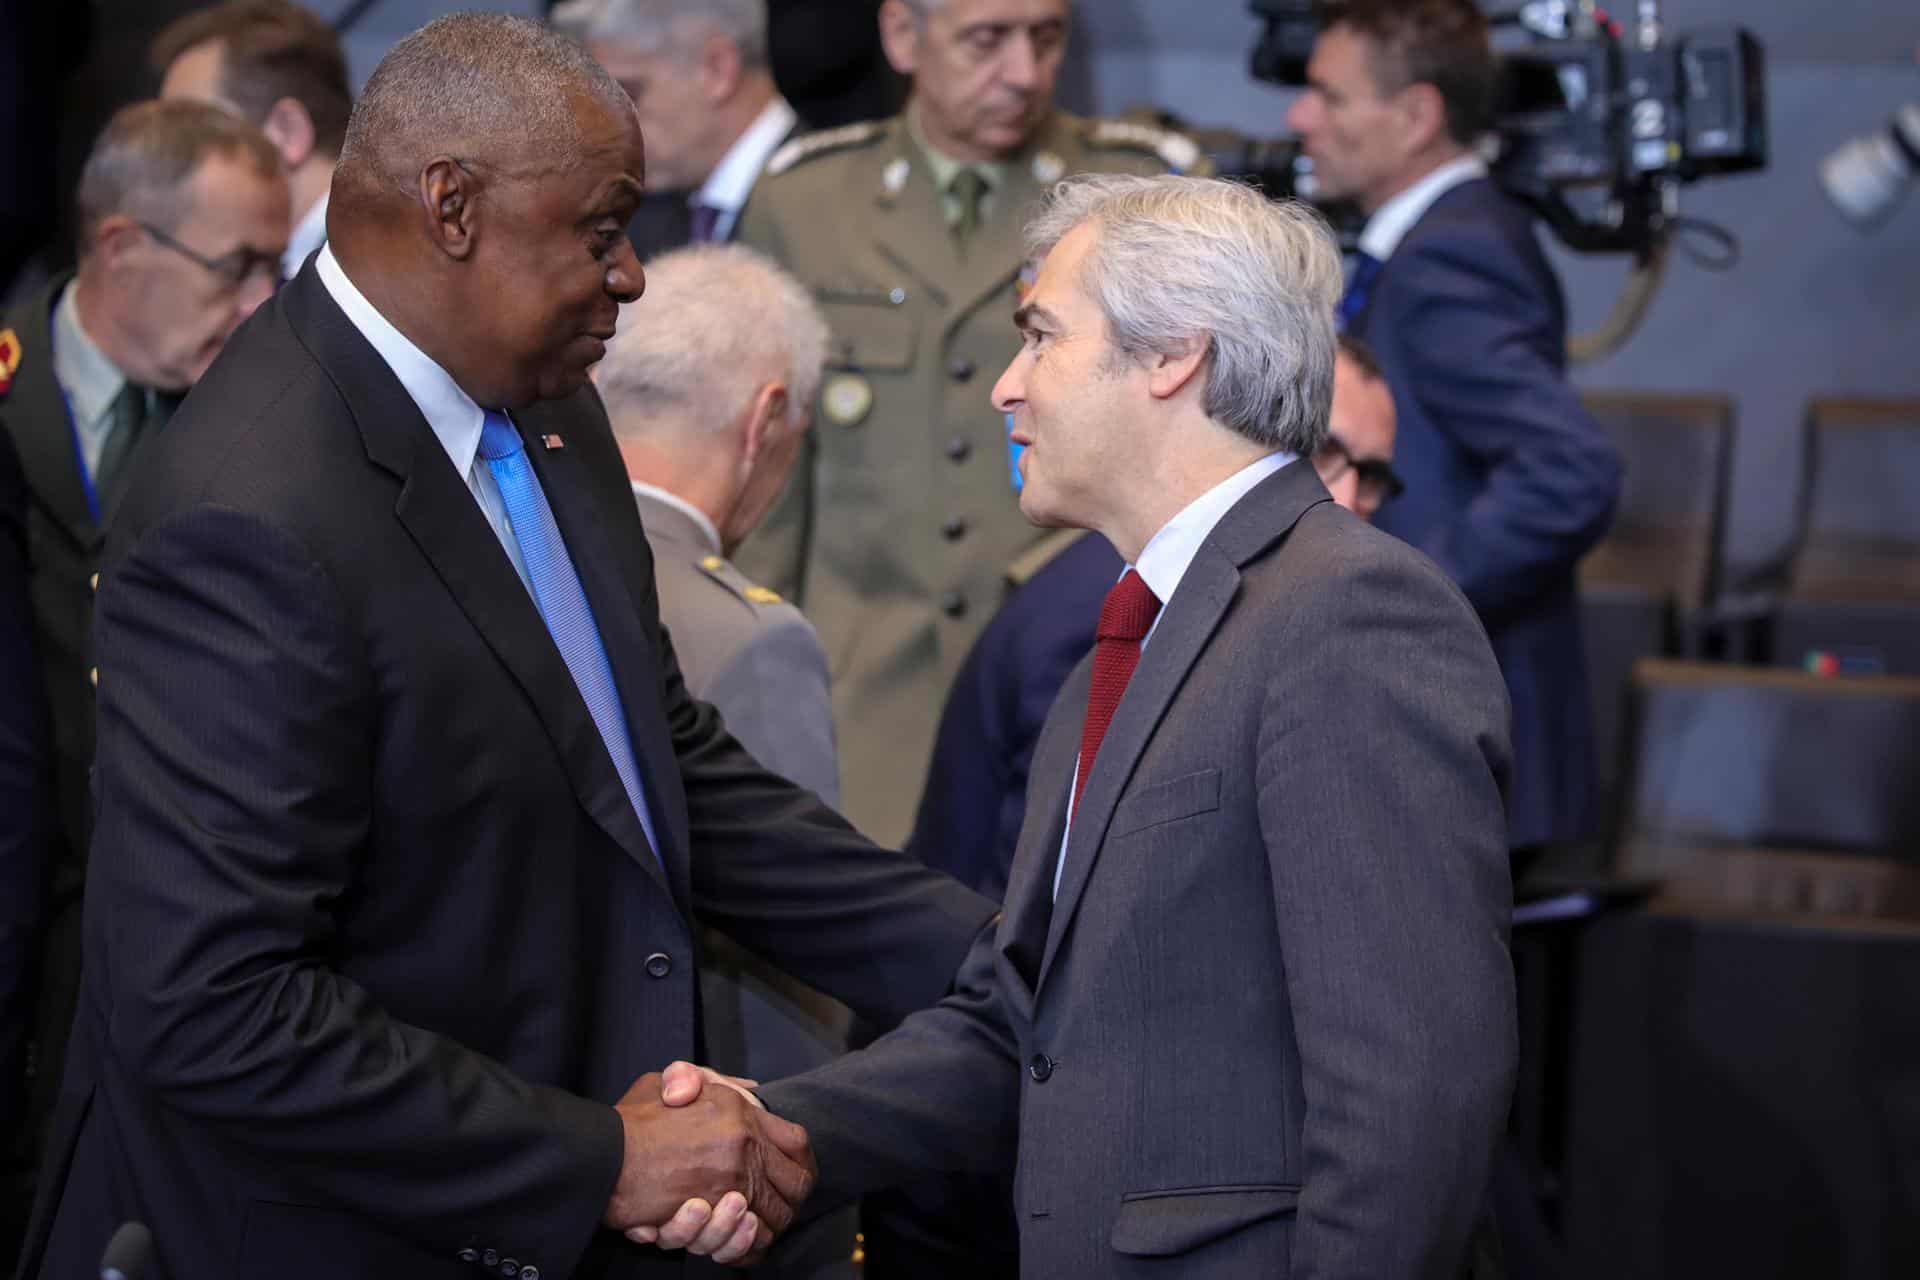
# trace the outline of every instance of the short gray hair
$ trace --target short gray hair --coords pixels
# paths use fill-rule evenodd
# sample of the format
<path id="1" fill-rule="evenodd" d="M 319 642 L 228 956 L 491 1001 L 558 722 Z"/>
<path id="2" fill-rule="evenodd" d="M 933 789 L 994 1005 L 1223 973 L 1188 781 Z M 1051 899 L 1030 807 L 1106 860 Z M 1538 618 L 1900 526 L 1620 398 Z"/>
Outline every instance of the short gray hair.
<path id="1" fill-rule="evenodd" d="M 187 214 L 187 185 L 213 155 L 239 160 L 264 179 L 281 180 L 280 154 L 254 125 L 223 108 L 193 100 L 152 100 L 125 106 L 112 117 L 87 156 L 78 185 L 79 255 L 85 257 L 99 223 L 114 214 L 125 214 L 171 232 Z"/>
<path id="2" fill-rule="evenodd" d="M 698 245 L 670 252 L 648 263 L 645 296 L 622 307 L 617 332 L 594 376 L 616 429 L 632 435 L 656 420 L 718 430 L 735 420 L 761 385 L 774 378 L 785 380 L 789 391 L 788 427 L 797 429 L 805 420 L 819 387 L 829 339 L 828 325 L 818 305 L 794 277 L 757 252 L 739 245 Z"/>
<path id="3" fill-rule="evenodd" d="M 418 167 L 438 151 L 498 163 L 507 158 L 497 148 L 519 144 L 523 156 L 567 157 L 579 134 L 573 104 L 581 94 L 597 100 L 618 114 L 632 114 L 632 103 L 618 83 L 575 42 L 532 20 L 501 13 L 454 13 L 435 20 L 396 42 L 374 71 L 350 115 L 338 172 L 347 182 L 412 187 Z"/>
<path id="4" fill-rule="evenodd" d="M 1211 419 L 1262 445 L 1310 457 L 1324 441 L 1330 411 L 1336 340 L 1334 314 L 1344 285 L 1340 251 L 1323 218 L 1302 203 L 1270 200 L 1251 187 L 1221 180 L 1178 176 L 1140 177 L 1094 173 L 1057 183 L 1027 230 L 1028 253 L 1041 258 L 1078 225 L 1093 222 L 1100 233 L 1084 263 L 1082 285 L 1105 313 L 1112 343 L 1129 357 L 1176 353 L 1204 340 L 1209 354 L 1204 406 Z"/>
<path id="5" fill-rule="evenodd" d="M 757 68 L 768 64 L 768 24 L 766 0 L 567 0 L 553 9 L 552 20 L 559 29 L 581 42 L 601 41 L 630 43 L 651 51 L 685 47 L 691 34 L 719 34 L 737 45 L 743 64 Z"/>

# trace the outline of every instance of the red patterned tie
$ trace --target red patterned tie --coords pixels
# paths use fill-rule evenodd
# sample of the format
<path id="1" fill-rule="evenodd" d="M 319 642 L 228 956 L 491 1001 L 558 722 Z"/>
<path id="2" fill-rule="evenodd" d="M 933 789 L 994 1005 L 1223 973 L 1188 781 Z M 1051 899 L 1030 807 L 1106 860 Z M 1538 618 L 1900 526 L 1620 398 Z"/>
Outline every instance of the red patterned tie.
<path id="1" fill-rule="evenodd" d="M 1129 568 L 1106 596 L 1098 626 L 1092 675 L 1076 780 L 1073 810 L 1077 813 L 1095 757 L 1140 656 L 1140 643 L 1150 630 L 1162 604 L 1135 571 Z"/>

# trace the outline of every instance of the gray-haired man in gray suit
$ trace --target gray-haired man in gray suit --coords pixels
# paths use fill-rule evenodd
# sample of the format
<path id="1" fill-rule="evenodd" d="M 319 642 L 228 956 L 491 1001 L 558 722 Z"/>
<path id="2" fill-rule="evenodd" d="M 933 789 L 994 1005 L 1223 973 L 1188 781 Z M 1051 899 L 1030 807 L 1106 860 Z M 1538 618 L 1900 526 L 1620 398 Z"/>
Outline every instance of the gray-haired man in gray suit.
<path id="1" fill-rule="evenodd" d="M 1022 509 L 1035 523 L 1096 528 L 1128 563 L 1104 606 L 1096 651 L 1068 680 L 1036 745 L 1025 822 L 997 935 L 976 945 L 952 995 L 862 1052 L 759 1093 L 768 1109 L 807 1125 L 827 1195 L 847 1194 L 936 1167 L 988 1170 L 1013 1163 L 1023 1276 L 1040 1277 L 1204 1276 L 1440 1280 L 1463 1272 L 1510 1096 L 1516 1054 L 1504 810 L 1508 706 L 1491 650 L 1470 606 L 1430 561 L 1333 504 L 1308 459 L 1327 432 L 1341 276 L 1337 248 L 1316 215 L 1210 179 L 1099 176 L 1061 184 L 1028 234 L 1041 271 L 1017 316 L 1025 345 L 993 391 L 1024 451 Z M 670 1098 L 696 1073 L 677 1066 L 664 1083 Z"/>
<path id="2" fill-rule="evenodd" d="M 622 309 L 618 332 L 592 375 L 606 403 L 653 554 L 661 609 L 691 694 L 716 706 L 731 733 L 763 764 L 837 806 L 839 791 L 826 659 L 815 631 L 798 610 L 740 573 L 726 556 L 763 518 L 791 471 L 818 387 L 829 335 L 825 319 L 799 282 L 758 253 L 738 247 L 693 247 L 669 253 L 648 263 L 645 295 Z M 844 1007 L 781 973 L 711 929 L 702 933 L 701 991 L 706 1049 L 713 1063 L 746 1076 L 771 1080 L 822 1064 L 843 1050 L 850 1016 Z M 850 1210 L 794 1229 L 756 1276 L 851 1278 L 856 1223 Z"/>

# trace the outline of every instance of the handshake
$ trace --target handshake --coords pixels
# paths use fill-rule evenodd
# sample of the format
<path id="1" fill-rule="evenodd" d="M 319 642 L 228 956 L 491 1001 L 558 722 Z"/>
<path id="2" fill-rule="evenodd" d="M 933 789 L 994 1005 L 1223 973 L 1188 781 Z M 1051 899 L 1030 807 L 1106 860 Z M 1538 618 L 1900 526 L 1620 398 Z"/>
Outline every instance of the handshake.
<path id="1" fill-rule="evenodd" d="M 753 1084 L 679 1061 L 662 1072 L 641 1076 L 615 1106 L 623 1125 L 625 1142 L 621 1169 L 603 1221 L 636 1243 L 684 1250 L 723 1263 L 754 1263 L 789 1225 L 818 1178 L 805 1130 L 766 1111 L 749 1090 Z"/>

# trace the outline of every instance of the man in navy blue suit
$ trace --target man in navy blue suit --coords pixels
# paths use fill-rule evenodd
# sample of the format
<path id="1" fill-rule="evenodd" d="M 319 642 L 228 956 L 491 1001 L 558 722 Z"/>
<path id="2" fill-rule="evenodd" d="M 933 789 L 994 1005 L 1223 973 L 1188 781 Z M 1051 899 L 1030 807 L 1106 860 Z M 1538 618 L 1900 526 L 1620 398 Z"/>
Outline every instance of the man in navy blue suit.
<path id="1" fill-rule="evenodd" d="M 1524 208 L 1493 184 L 1473 147 L 1489 125 L 1495 70 L 1485 18 L 1472 0 L 1351 0 L 1322 35 L 1309 62 L 1309 87 L 1289 112 L 1326 198 L 1355 200 L 1369 215 L 1341 311 L 1344 327 L 1374 348 L 1393 388 L 1400 420 L 1399 460 L 1409 494 L 1382 514 L 1380 525 L 1428 553 L 1456 581 L 1480 614 L 1501 665 L 1512 701 L 1514 774 L 1509 803 L 1510 841 L 1518 867 L 1531 850 L 1584 835 L 1593 817 L 1594 773 L 1585 668 L 1576 603 L 1575 564 L 1606 529 L 1621 481 L 1620 459 L 1565 378 L 1566 317 L 1561 292 Z"/>

